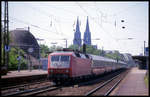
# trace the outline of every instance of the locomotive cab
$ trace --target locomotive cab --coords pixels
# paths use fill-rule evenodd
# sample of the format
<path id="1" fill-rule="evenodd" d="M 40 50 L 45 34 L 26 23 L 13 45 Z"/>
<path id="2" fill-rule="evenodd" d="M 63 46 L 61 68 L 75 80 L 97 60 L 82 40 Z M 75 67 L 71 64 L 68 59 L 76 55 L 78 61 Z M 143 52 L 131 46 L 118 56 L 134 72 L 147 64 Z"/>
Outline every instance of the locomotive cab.
<path id="1" fill-rule="evenodd" d="M 50 80 L 57 81 L 65 80 L 65 79 L 69 78 L 70 72 L 71 55 L 69 54 L 53 53 L 55 54 L 51 54 L 49 55 L 48 70 L 48 76 Z"/>
<path id="2" fill-rule="evenodd" d="M 51 68 L 69 68 L 70 62 L 70 56 L 64 55 L 53 55 L 55 56 L 51 56 L 51 65 L 50 63 Z"/>

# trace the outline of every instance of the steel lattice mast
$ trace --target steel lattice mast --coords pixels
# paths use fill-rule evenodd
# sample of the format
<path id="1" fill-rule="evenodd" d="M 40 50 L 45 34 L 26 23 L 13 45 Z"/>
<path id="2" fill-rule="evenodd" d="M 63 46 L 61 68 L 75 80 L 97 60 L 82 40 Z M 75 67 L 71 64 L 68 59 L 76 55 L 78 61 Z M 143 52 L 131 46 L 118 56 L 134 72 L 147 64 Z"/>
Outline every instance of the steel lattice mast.
<path id="1" fill-rule="evenodd" d="M 8 1 L 5 1 L 4 4 L 4 28 L 3 32 L 4 30 L 3 34 L 4 32 L 3 36 L 3 40 L 4 44 L 3 49 L 3 60 L 4 64 L 6 67 L 7 68 L 8 68 L 9 60 L 9 24 L 8 11 Z"/>

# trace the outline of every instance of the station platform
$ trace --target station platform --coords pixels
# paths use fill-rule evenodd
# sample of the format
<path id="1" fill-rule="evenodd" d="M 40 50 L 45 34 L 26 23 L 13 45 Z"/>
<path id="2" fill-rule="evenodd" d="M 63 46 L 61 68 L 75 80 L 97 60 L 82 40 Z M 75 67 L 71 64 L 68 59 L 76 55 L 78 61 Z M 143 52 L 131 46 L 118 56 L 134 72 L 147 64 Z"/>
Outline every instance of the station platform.
<path id="1" fill-rule="evenodd" d="M 39 70 L 30 70 L 32 71 L 28 70 L 20 70 L 20 72 L 16 71 L 10 71 L 6 74 L 8 75 L 5 75 L 1 76 L 1 86 L 4 87 L 11 86 L 19 84 L 31 82 L 35 80 L 46 79 L 47 77 L 47 73 L 48 75 L 47 70 L 43 70 L 41 69 Z"/>
<path id="2" fill-rule="evenodd" d="M 38 75 L 47 74 L 47 71 L 45 70 L 39 69 L 41 70 L 30 70 L 32 71 L 28 70 L 20 70 L 20 72 L 16 71 L 10 71 L 6 74 L 8 75 L 4 75 L 0 77 L 3 79 L 3 78 L 7 78 L 18 77 L 29 76 Z"/>
<path id="3" fill-rule="evenodd" d="M 145 73 L 146 75 L 146 70 L 140 70 L 136 67 L 132 68 L 131 70 L 127 75 L 121 82 L 118 86 L 111 94 L 112 95 L 121 95 L 125 96 L 123 95 L 128 96 L 143 96 L 141 95 L 145 96 L 148 96 L 149 94 L 149 90 L 148 88 L 150 87 L 146 87 L 146 85 L 144 81 Z"/>

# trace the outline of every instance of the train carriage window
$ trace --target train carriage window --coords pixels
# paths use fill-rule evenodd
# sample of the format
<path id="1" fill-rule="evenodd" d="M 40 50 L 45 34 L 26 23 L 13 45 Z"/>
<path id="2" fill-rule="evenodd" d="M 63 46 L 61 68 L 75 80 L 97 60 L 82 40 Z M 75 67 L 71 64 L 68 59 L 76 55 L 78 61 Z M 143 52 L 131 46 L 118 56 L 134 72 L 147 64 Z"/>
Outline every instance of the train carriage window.
<path id="1" fill-rule="evenodd" d="M 111 66 L 113 66 L 113 62 L 111 62 Z"/>
<path id="2" fill-rule="evenodd" d="M 111 62 L 108 62 L 108 65 L 111 66 Z"/>
<path id="3" fill-rule="evenodd" d="M 105 65 L 104 63 L 106 62 L 102 61 L 101 62 L 102 66 L 106 66 Z"/>
<path id="4" fill-rule="evenodd" d="M 106 62 L 107 66 L 110 66 L 109 62 Z"/>

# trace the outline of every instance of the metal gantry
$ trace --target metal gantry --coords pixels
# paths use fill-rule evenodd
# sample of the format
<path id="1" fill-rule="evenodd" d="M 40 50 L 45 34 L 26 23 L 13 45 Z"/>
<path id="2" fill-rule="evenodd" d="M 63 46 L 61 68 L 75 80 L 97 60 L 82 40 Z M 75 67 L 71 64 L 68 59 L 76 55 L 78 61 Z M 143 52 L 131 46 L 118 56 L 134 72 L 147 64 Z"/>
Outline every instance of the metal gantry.
<path id="1" fill-rule="evenodd" d="M 2 47 L 3 51 L 3 64 L 5 65 L 6 69 L 8 68 L 9 60 L 9 52 L 10 48 L 9 43 L 9 24 L 8 11 L 8 1 L 5 1 L 4 4 L 4 21 L 3 19 L 4 25 L 3 23 L 4 26 L 2 32 L 3 30 L 2 34 L 3 33 L 2 37 L 3 35 L 2 39 L 3 37 L 3 49 Z"/>

